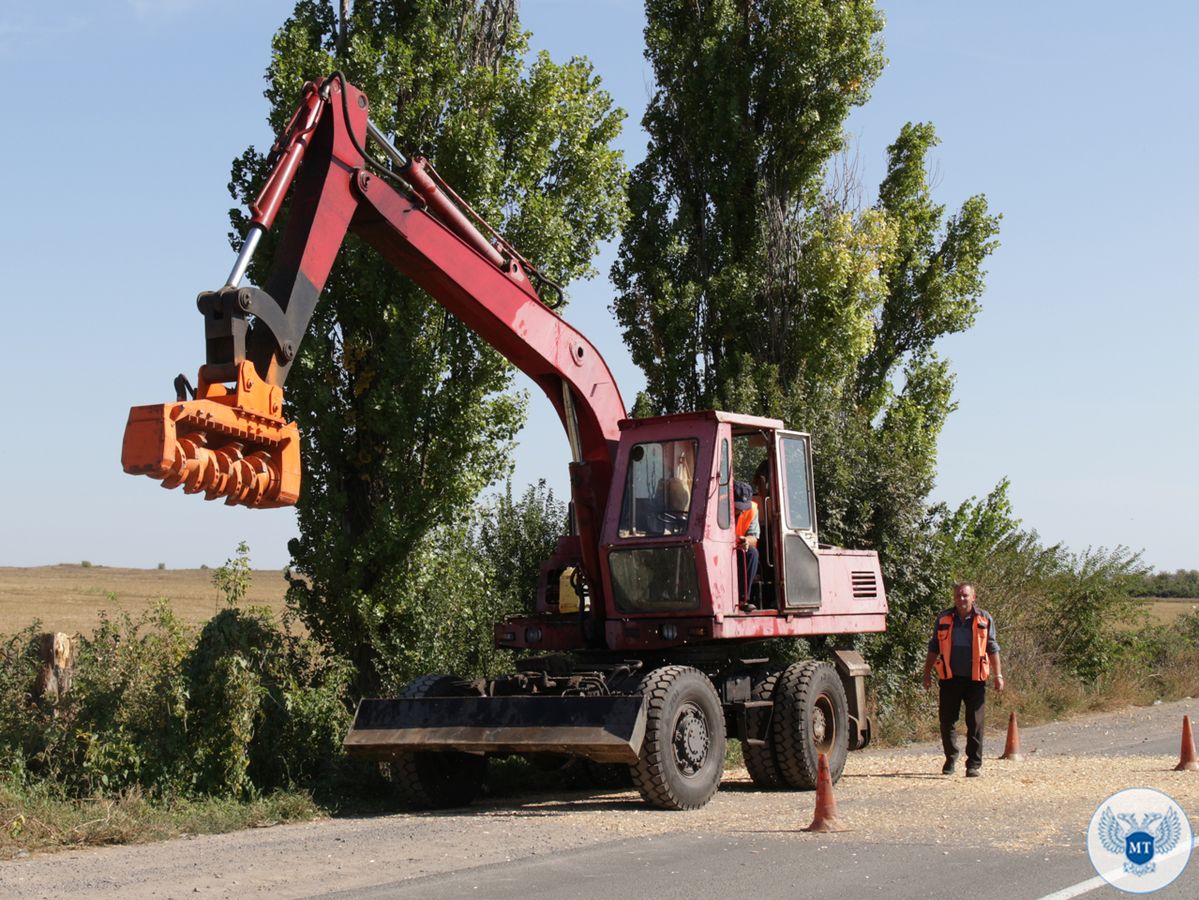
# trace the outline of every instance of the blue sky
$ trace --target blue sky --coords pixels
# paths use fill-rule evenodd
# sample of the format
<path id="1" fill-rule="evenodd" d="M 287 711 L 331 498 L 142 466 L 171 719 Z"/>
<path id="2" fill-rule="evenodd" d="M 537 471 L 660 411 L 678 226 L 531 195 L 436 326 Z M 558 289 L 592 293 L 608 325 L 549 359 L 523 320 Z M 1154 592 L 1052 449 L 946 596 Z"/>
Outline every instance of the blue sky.
<path id="1" fill-rule="evenodd" d="M 888 65 L 869 104 L 849 121 L 869 199 L 882 175 L 886 148 L 905 121 L 933 121 L 943 141 L 935 154 L 938 199 L 952 208 L 979 191 L 1005 219 L 977 326 L 941 345 L 958 374 L 956 411 L 942 435 L 936 498 L 955 504 L 1009 477 L 1016 513 L 1046 539 L 1073 547 L 1129 545 L 1161 569 L 1199 566 L 1193 511 L 1199 504 L 1192 449 L 1198 442 L 1194 340 L 1199 327 L 1194 248 L 1199 241 L 1195 98 L 1199 91 L 1191 41 L 1199 29 L 1199 7 L 1189 3 L 1019 2 L 1000 4 L 894 0 L 884 3 Z M 283 566 L 295 519 L 290 511 L 250 511 L 201 502 L 120 472 L 120 441 L 129 405 L 168 401 L 176 372 L 194 373 L 204 350 L 194 295 L 222 284 L 233 259 L 226 240 L 230 161 L 249 144 L 269 145 L 262 91 L 271 35 L 293 7 L 287 0 L 67 0 L 41 7 L 0 0 L 0 60 L 11 74 L 0 153 L 0 258 L 7 366 L 0 471 L 0 566 L 89 561 L 99 564 L 170 567 L 220 563 L 244 538 L 258 567 Z M 645 152 L 639 121 L 652 86 L 641 52 L 642 4 L 633 1 L 523 0 L 522 23 L 556 59 L 586 54 L 629 117 L 621 144 L 631 164 Z M 608 312 L 610 246 L 598 261 L 599 279 L 572 287 L 568 316 L 605 354 L 629 403 L 642 384 Z M 536 393 L 517 457 L 517 485 L 545 475 L 559 494 L 566 492 L 567 444 L 546 402 Z"/>

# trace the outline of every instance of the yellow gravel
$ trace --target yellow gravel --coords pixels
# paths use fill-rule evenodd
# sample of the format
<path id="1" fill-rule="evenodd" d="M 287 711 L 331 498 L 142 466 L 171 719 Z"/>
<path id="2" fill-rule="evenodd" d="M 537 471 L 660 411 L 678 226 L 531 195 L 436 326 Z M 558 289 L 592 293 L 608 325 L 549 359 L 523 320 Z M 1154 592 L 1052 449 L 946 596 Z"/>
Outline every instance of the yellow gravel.
<path id="1" fill-rule="evenodd" d="M 909 751 L 851 754 L 845 771 L 834 792 L 840 818 L 852 830 L 845 835 L 802 833 L 813 817 L 815 797 L 813 792 L 759 791 L 743 768 L 727 771 L 714 801 L 699 811 L 679 813 L 648 809 L 634 791 L 585 796 L 545 797 L 506 798 L 485 805 L 481 815 L 493 819 L 556 818 L 563 837 L 578 828 L 585 834 L 634 837 L 678 831 L 701 832 L 793 833 L 804 839 L 945 845 L 947 853 L 957 846 L 1026 850 L 1041 847 L 1082 847 L 1089 820 L 1103 799 L 1127 787 L 1149 787 L 1165 792 L 1189 812 L 1199 809 L 1199 772 L 1172 772 L 1178 758 L 1151 756 L 1032 756 L 1021 762 L 987 760 L 981 778 L 967 780 L 960 765 L 956 776 L 940 776 L 941 756 L 918 756 Z M 1192 828 L 1199 832 L 1199 817 L 1191 814 Z"/>

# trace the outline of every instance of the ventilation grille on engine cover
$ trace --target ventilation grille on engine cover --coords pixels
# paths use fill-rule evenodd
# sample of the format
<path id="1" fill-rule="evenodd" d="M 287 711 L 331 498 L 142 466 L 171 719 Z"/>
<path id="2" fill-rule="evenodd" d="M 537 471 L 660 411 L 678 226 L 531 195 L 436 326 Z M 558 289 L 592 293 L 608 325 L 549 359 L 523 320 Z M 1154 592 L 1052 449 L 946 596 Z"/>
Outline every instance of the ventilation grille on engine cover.
<path id="1" fill-rule="evenodd" d="M 875 599 L 878 595 L 878 582 L 876 573 L 872 571 L 851 571 L 852 592 L 854 599 Z"/>

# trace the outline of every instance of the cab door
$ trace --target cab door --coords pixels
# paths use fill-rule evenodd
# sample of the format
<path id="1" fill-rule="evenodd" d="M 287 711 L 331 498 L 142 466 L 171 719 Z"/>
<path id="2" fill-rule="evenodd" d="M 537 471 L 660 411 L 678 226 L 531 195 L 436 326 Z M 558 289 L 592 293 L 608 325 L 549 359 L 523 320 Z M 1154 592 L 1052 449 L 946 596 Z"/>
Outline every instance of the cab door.
<path id="1" fill-rule="evenodd" d="M 779 579 L 781 583 L 782 610 L 798 610 L 819 608 L 821 601 L 820 575 L 817 548 L 816 518 L 809 434 L 779 430 L 776 434 L 776 455 L 781 483 L 777 492 L 780 508 L 781 555 L 779 561 Z"/>

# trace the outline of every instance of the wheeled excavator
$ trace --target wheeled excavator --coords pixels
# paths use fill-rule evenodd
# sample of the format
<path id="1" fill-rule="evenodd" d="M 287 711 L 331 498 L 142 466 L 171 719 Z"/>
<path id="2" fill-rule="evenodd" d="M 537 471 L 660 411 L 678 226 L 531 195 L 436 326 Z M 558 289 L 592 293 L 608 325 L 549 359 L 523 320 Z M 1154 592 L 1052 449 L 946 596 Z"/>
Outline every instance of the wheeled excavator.
<path id="1" fill-rule="evenodd" d="M 361 699 L 343 746 L 349 755 L 386 762 L 397 785 L 416 803 L 439 808 L 467 803 L 483 788 L 488 758 L 513 754 L 576 760 L 628 772 L 644 800 L 663 809 L 695 809 L 707 803 L 720 785 L 727 738 L 740 739 L 750 776 L 761 788 L 806 789 L 815 786 L 819 754 L 826 754 L 834 781 L 840 776 L 849 750 L 864 747 L 872 735 L 866 695 L 867 663 L 852 649 L 832 649 L 827 658 L 774 667 L 760 646 L 766 638 L 833 638 L 831 646 L 886 627 L 887 603 L 877 554 L 818 543 L 810 438 L 774 419 L 714 410 L 631 419 L 601 353 L 540 296 L 553 285 L 444 183 L 428 160 L 400 152 L 370 120 L 368 98 L 339 73 L 306 84 L 299 106 L 270 151 L 270 175 L 253 205 L 247 233 L 224 287 L 199 294 L 206 350 L 194 390 L 180 375 L 174 402 L 132 408 L 122 450 L 123 469 L 213 500 L 256 508 L 294 505 L 301 494 L 299 431 L 285 416 L 283 388 L 342 242 L 352 231 L 533 380 L 557 411 L 570 445 L 570 531 L 541 566 L 534 611 L 494 624 L 495 645 L 515 651 L 514 673 L 485 679 L 426 674 L 392 697 Z M 758 474 L 762 564 L 754 583 L 745 585 L 735 528 L 734 483 Z M 262 287 L 242 285 L 249 261 L 290 195 L 289 212 L 269 276 Z"/>

